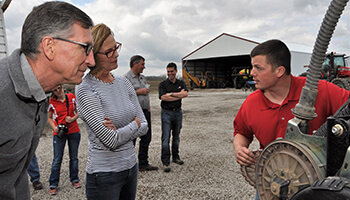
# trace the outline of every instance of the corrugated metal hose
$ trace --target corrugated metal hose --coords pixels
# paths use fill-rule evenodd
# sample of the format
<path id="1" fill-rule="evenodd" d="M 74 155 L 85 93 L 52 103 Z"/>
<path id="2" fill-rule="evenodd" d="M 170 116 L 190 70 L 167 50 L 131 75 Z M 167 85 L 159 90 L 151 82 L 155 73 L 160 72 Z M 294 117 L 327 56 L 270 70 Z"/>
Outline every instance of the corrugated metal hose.
<path id="1" fill-rule="evenodd" d="M 321 71 L 322 64 L 332 36 L 338 21 L 346 5 L 349 0 L 333 0 L 330 5 L 324 18 L 319 31 L 314 47 L 309 66 L 309 71 L 307 75 L 306 83 L 302 91 L 299 102 L 296 106 L 292 111 L 295 116 L 300 119 L 305 120 L 308 125 L 308 120 L 314 119 L 318 115 L 316 115 L 314 106 L 316 99 L 318 91 L 317 92 L 319 78 Z M 300 129 L 304 133 L 308 133 L 307 126 L 305 126 L 307 130 Z M 338 112 L 340 115 L 343 111 Z M 343 107 L 347 109 L 347 106 Z M 348 110 L 343 112 L 349 112 Z"/>

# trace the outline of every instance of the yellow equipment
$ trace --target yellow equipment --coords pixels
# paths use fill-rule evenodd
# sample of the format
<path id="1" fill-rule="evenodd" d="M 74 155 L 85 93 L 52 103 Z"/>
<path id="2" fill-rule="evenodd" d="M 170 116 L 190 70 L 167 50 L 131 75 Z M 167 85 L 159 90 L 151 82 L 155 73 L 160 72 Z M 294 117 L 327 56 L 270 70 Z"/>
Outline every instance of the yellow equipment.
<path id="1" fill-rule="evenodd" d="M 205 88 L 206 86 L 206 82 L 203 76 L 203 74 L 201 71 L 201 79 L 198 78 L 192 75 L 184 69 L 183 70 L 183 78 L 186 83 L 187 84 L 189 89 L 192 90 L 193 88 L 191 86 L 190 80 L 192 80 L 192 82 L 200 88 Z"/>

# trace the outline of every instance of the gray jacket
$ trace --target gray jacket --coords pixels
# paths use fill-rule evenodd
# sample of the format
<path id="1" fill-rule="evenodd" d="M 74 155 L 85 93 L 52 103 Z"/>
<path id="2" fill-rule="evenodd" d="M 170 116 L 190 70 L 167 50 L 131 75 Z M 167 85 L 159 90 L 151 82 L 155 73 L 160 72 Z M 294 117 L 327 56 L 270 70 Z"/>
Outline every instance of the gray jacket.
<path id="1" fill-rule="evenodd" d="M 21 55 L 19 50 L 15 50 L 9 57 L 0 60 L 0 96 L 1 100 L 0 107 L 0 194 L 0 200 L 17 199 L 15 200 L 30 199 L 30 192 L 28 182 L 27 168 L 33 156 L 38 144 L 40 136 L 47 122 L 47 113 L 48 103 L 44 91 L 40 86 L 26 59 L 23 55 L 21 63 Z M 25 64 L 26 72 L 23 71 L 23 63 Z"/>

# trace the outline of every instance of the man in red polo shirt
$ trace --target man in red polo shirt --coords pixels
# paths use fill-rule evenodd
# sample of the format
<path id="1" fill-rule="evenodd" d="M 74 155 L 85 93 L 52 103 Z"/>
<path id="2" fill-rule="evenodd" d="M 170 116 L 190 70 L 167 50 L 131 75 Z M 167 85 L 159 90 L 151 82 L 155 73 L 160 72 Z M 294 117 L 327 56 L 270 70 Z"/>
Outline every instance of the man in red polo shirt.
<path id="1" fill-rule="evenodd" d="M 306 77 L 295 77 L 290 74 L 291 70 L 290 64 L 291 56 L 289 49 L 282 41 L 276 40 L 270 40 L 256 46 L 251 52 L 252 64 L 253 68 L 251 72 L 257 90 L 249 95 L 239 110 L 234 120 L 234 139 L 233 144 L 236 158 L 238 163 L 245 166 L 249 166 L 256 163 L 255 156 L 248 148 L 253 139 L 254 134 L 260 143 L 260 148 L 263 148 L 271 142 L 280 137 L 284 138 L 288 121 L 294 117 L 291 111 L 298 102 L 301 94 L 302 88 L 305 85 Z M 316 130 L 326 121 L 327 117 L 334 115 L 338 108 L 344 104 L 349 99 L 349 91 L 346 90 L 326 81 L 320 80 L 318 87 L 318 93 L 315 104 L 317 117 L 309 122 L 309 134 Z"/>

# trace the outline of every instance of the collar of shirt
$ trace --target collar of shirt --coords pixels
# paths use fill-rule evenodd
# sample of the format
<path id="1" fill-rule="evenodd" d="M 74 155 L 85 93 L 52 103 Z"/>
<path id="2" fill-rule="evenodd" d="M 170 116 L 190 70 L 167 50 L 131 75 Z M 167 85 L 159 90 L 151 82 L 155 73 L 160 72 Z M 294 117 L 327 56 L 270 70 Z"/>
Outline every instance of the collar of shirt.
<path id="1" fill-rule="evenodd" d="M 179 79 L 175 79 L 175 82 L 170 81 L 168 77 L 167 79 L 167 83 L 170 84 L 176 84 L 178 80 Z"/>
<path id="2" fill-rule="evenodd" d="M 39 102 L 47 98 L 47 96 L 43 90 L 36 77 L 24 54 L 21 54 L 20 58 L 21 62 L 21 65 L 24 77 L 28 84 L 30 92 L 35 99 Z"/>
<path id="3" fill-rule="evenodd" d="M 138 77 L 132 72 L 134 71 L 130 70 L 130 73 L 133 78 Z M 138 75 L 139 75 L 139 74 L 138 73 Z"/>
<path id="4" fill-rule="evenodd" d="M 126 76 L 128 76 L 128 75 L 134 78 L 136 78 L 143 79 L 143 75 L 142 74 L 138 74 L 139 77 L 137 77 L 131 69 L 127 72 Z"/>
<path id="5" fill-rule="evenodd" d="M 271 102 L 270 100 L 266 98 L 262 91 L 260 89 L 256 92 L 260 92 L 263 97 L 262 99 L 263 103 L 262 110 L 273 109 L 275 109 L 283 106 L 287 104 L 289 103 L 287 102 L 292 102 L 299 101 L 300 95 L 302 88 L 301 84 L 300 86 L 300 81 L 297 81 L 295 77 L 291 75 L 291 84 L 289 92 L 287 96 L 281 105 Z"/>
<path id="6" fill-rule="evenodd" d="M 46 99 L 47 96 L 39 83 L 26 58 L 24 54 L 21 53 L 19 49 L 16 49 L 13 53 L 9 58 L 10 59 L 9 64 L 9 73 L 14 85 L 15 93 L 22 99 L 27 101 L 31 101 L 40 102 Z"/>

